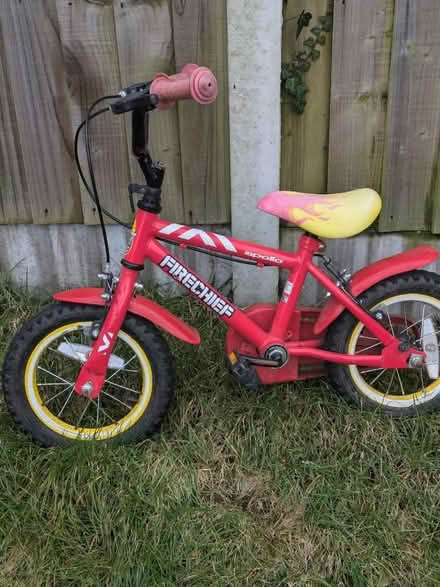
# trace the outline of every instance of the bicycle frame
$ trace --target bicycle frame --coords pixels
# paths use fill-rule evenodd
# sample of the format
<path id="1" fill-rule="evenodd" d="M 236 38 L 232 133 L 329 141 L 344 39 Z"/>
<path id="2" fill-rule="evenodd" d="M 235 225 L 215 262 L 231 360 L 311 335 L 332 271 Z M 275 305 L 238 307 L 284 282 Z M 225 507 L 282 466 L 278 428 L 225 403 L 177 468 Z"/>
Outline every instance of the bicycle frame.
<path id="1" fill-rule="evenodd" d="M 369 313 L 313 263 L 313 258 L 322 246 L 321 240 L 305 234 L 300 239 L 298 251 L 291 253 L 159 219 L 157 215 L 140 209 L 137 213 L 134 226 L 135 230 L 131 244 L 122 261 L 121 276 L 96 343 L 77 380 L 75 390 L 80 394 L 84 383 L 91 383 L 93 390 L 90 397 L 97 398 L 106 375 L 108 361 L 119 330 L 123 322 L 133 295 L 134 288 L 139 271 L 143 269 L 144 260 L 148 259 L 183 287 L 193 296 L 258 349 L 261 357 L 271 345 L 283 345 L 291 356 L 306 357 L 339 363 L 373 367 L 396 368 L 407 368 L 410 355 L 426 355 L 416 349 L 399 350 L 400 342 Z M 289 271 L 289 276 L 269 331 L 264 330 L 241 310 L 187 266 L 160 243 L 158 238 L 182 248 L 194 247 L 201 252 L 222 254 L 252 264 L 261 269 L 268 266 L 275 266 Z M 310 273 L 332 296 L 358 319 L 384 346 L 381 354 L 369 355 L 352 355 L 330 352 L 317 347 L 316 341 L 285 342 L 287 328 L 298 301 L 305 279 Z"/>

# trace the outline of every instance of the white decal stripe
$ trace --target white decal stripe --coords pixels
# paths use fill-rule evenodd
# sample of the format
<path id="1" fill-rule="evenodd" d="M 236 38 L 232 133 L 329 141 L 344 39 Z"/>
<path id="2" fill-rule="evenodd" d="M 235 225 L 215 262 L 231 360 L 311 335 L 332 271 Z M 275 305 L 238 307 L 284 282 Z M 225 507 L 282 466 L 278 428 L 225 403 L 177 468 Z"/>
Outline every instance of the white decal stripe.
<path id="1" fill-rule="evenodd" d="M 237 250 L 232 243 L 226 236 L 215 233 L 214 232 L 215 235 L 219 240 L 222 244 L 226 250 L 233 252 L 237 252 Z"/>
<path id="2" fill-rule="evenodd" d="M 205 231 L 196 228 L 192 228 L 180 235 L 179 238 L 187 240 L 190 240 L 196 236 L 199 236 L 206 245 L 216 248 L 215 242 L 213 240 Z"/>
<path id="3" fill-rule="evenodd" d="M 175 232 L 184 226 L 176 223 L 171 223 L 173 224 L 169 224 L 160 230 L 159 232 L 163 234 L 171 234 Z"/>

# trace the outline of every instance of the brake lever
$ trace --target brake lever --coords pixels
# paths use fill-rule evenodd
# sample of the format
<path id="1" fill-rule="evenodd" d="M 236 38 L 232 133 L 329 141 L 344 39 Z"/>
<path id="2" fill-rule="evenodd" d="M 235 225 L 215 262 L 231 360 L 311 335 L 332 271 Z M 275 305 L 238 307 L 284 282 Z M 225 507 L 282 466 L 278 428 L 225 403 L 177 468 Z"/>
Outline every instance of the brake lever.
<path id="1" fill-rule="evenodd" d="M 134 84 L 120 91 L 119 94 L 122 97 L 110 104 L 110 109 L 113 114 L 120 114 L 139 109 L 139 110 L 150 111 L 155 109 L 159 102 L 158 96 L 149 93 L 150 82 L 146 83 L 142 83 Z"/>
<path id="2" fill-rule="evenodd" d="M 120 90 L 119 94 L 121 97 L 125 97 L 129 94 L 135 92 L 142 91 L 148 89 L 150 83 L 145 82 L 141 82 L 139 83 L 133 84 L 127 87 Z"/>

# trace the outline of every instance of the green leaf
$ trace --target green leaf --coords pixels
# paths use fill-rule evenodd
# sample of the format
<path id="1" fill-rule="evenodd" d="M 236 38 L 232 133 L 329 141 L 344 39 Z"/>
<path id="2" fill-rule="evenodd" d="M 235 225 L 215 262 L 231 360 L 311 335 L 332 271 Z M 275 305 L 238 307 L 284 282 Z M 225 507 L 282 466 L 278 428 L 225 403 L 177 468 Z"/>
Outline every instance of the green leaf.
<path id="1" fill-rule="evenodd" d="M 326 42 L 326 38 L 325 35 L 321 35 L 317 40 L 318 43 L 323 46 L 323 44 L 324 46 Z"/>
<path id="2" fill-rule="evenodd" d="M 292 68 L 292 64 L 288 64 L 284 63 L 282 64 L 281 73 L 281 79 L 284 80 L 291 76 Z"/>
<path id="3" fill-rule="evenodd" d="M 311 57 L 313 61 L 316 61 L 320 56 L 320 51 L 318 50 L 312 50 Z"/>
<path id="4" fill-rule="evenodd" d="M 320 36 L 322 28 L 316 26 L 311 29 L 311 33 L 318 37 Z"/>
<path id="5" fill-rule="evenodd" d="M 306 103 L 306 101 L 304 100 L 297 100 L 293 102 L 293 107 L 296 113 L 301 114 L 303 114 L 305 109 Z"/>
<path id="6" fill-rule="evenodd" d="M 295 94 L 299 99 L 304 99 L 306 94 L 309 92 L 309 88 L 304 84 L 297 86 Z"/>
<path id="7" fill-rule="evenodd" d="M 311 63 L 306 61 L 303 62 L 303 63 L 298 66 L 298 68 L 301 72 L 305 73 L 309 71 L 311 67 Z"/>
<path id="8" fill-rule="evenodd" d="M 287 91 L 288 91 L 293 94 L 295 94 L 297 83 L 295 79 L 296 78 L 288 78 L 285 85 Z"/>
<path id="9" fill-rule="evenodd" d="M 303 44 L 306 46 L 310 47 L 312 49 L 314 48 L 316 44 L 316 40 L 312 37 L 310 37 L 306 39 Z"/>

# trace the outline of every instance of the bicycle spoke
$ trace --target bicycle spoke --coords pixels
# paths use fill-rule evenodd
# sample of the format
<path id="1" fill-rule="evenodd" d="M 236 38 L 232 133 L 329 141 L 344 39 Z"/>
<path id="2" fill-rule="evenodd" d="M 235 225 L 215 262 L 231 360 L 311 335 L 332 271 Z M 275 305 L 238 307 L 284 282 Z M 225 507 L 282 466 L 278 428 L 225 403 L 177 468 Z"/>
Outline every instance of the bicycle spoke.
<path id="1" fill-rule="evenodd" d="M 422 315 L 422 329 L 421 336 L 420 340 L 423 340 L 425 332 L 425 304 L 423 304 Z M 416 343 L 418 342 L 417 340 Z"/>
<path id="2" fill-rule="evenodd" d="M 109 392 L 102 391 L 101 393 L 109 397 L 115 401 L 119 403 L 130 410 L 131 412 L 132 407 L 131 407 L 125 403 L 114 396 L 108 393 Z"/>
<path id="3" fill-rule="evenodd" d="M 432 333 L 428 333 L 431 335 L 436 335 L 440 333 L 440 330 L 438 330 Z M 418 339 L 414 341 L 414 344 L 419 342 L 423 339 L 423 335 L 422 333 L 422 337 L 421 337 Z"/>
<path id="4" fill-rule="evenodd" d="M 37 367 L 37 368 L 63 382 L 66 384 L 71 385 L 71 384 L 73 385 L 74 384 L 66 380 L 52 372 L 47 370 L 40 366 Z"/>
<path id="5" fill-rule="evenodd" d="M 70 357 L 68 357 L 63 353 L 59 351 L 59 350 L 52 347 L 48 347 L 48 351 L 49 350 L 61 357 L 65 358 L 63 359 L 71 358 L 72 360 L 76 360 Z"/>
<path id="6" fill-rule="evenodd" d="M 112 424 L 116 423 L 116 421 L 110 416 L 107 413 L 101 405 L 100 409 L 103 414 L 109 419 Z M 96 402 L 95 404 L 94 400 L 91 400 L 94 405 L 96 406 Z"/>
<path id="7" fill-rule="evenodd" d="M 71 385 L 70 385 L 59 392 L 57 393 L 46 401 L 42 403 L 45 405 L 45 406 L 62 394 L 69 390 L 73 385 L 72 383 Z"/>
<path id="8" fill-rule="evenodd" d="M 66 336 L 64 336 L 64 338 L 65 342 L 69 345 L 71 349 L 73 354 L 75 355 L 76 359 L 81 361 L 81 359 L 78 354 L 74 349 L 72 343 L 68 340 Z"/>
<path id="9" fill-rule="evenodd" d="M 123 367 L 120 368 L 116 371 L 106 380 L 104 380 L 108 382 L 111 379 L 127 366 L 132 360 L 136 358 L 136 355 L 132 355 L 134 356 L 125 363 L 124 363 Z"/>
<path id="10" fill-rule="evenodd" d="M 72 388 L 72 389 L 64 404 L 59 412 L 58 411 L 57 417 L 59 418 L 62 413 L 67 405 L 74 392 L 74 388 Z"/>
<path id="11" fill-rule="evenodd" d="M 406 332 L 412 328 L 416 326 L 422 322 L 422 320 L 420 320 L 413 323 L 409 326 L 406 329 L 402 330 L 400 334 L 402 334 Z M 431 317 L 434 316 L 434 313 L 430 313 L 426 318 L 426 319 Z"/>
<path id="12" fill-rule="evenodd" d="M 122 385 L 118 384 L 115 383 L 108 380 L 105 380 L 105 382 L 116 387 L 129 391 L 138 395 L 140 395 L 140 392 Z"/>
<path id="13" fill-rule="evenodd" d="M 43 386 L 56 386 L 65 385 L 65 383 L 63 382 L 56 382 L 54 383 L 38 383 L 37 385 L 38 387 Z M 70 385 L 72 385 L 71 383 Z"/>
<path id="14" fill-rule="evenodd" d="M 361 351 L 357 351 L 353 354 L 359 354 L 363 352 L 365 352 L 382 344 L 384 344 L 379 341 L 379 342 L 364 349 L 359 350 Z"/>
<path id="15" fill-rule="evenodd" d="M 399 369 L 394 370 L 397 372 L 397 376 L 399 380 L 400 386 L 402 391 L 402 395 L 405 395 L 405 391 L 403 385 L 400 374 L 398 370 Z"/>
<path id="16" fill-rule="evenodd" d="M 395 336 L 393 327 L 392 323 L 388 310 L 386 310 L 387 315 L 391 331 L 392 336 L 394 337 Z"/>
<path id="17" fill-rule="evenodd" d="M 424 381 L 423 374 L 423 367 L 419 369 L 421 380 L 422 386 L 422 390 L 425 391 L 425 395 L 426 394 Z"/>
<path id="18" fill-rule="evenodd" d="M 393 370 L 390 382 L 388 385 L 387 390 L 384 396 L 384 401 L 385 399 L 389 393 L 396 371 L 397 370 Z"/>
<path id="19" fill-rule="evenodd" d="M 80 416 L 80 417 L 75 426 L 77 428 L 78 428 L 81 422 L 84 415 L 92 402 L 93 401 L 89 398 L 83 411 Z"/>
<path id="20" fill-rule="evenodd" d="M 382 369 L 381 373 L 378 374 L 369 385 L 373 385 L 384 373 L 386 370 L 387 369 Z"/>
<path id="21" fill-rule="evenodd" d="M 373 372 L 380 370 L 385 370 L 382 368 L 372 368 L 374 369 L 370 369 L 360 372 L 361 374 L 362 375 Z"/>

